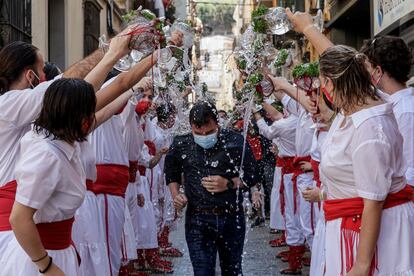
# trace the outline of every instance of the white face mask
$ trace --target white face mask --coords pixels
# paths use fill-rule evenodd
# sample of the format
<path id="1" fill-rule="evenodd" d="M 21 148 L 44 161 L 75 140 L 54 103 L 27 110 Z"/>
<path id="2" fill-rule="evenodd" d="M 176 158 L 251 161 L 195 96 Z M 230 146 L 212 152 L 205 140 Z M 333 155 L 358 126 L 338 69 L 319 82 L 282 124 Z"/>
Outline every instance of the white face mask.
<path id="1" fill-rule="evenodd" d="M 35 88 L 39 83 L 40 85 L 41 80 L 40 82 L 40 77 L 33 71 L 35 70 L 30 70 L 33 74 L 37 80 L 37 84 L 35 85 L 33 84 L 31 80 L 28 79 L 28 81 L 30 85 L 30 86 L 32 89 Z"/>

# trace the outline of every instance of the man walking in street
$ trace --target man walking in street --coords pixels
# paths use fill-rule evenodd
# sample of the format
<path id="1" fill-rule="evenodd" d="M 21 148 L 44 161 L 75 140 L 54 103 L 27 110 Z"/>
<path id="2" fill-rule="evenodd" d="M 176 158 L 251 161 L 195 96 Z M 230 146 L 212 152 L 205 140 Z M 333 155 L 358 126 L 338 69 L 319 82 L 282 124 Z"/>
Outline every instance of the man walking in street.
<path id="1" fill-rule="evenodd" d="M 190 112 L 190 122 L 193 132 L 186 135 L 176 137 L 166 157 L 165 169 L 166 181 L 171 191 L 175 207 L 178 212 L 187 205 L 185 230 L 186 234 L 186 239 L 195 276 L 215 275 L 216 257 L 218 251 L 222 275 L 242 275 L 242 259 L 245 231 L 245 219 L 242 205 L 243 199 L 243 192 L 247 187 L 251 187 L 260 182 L 256 163 L 249 145 L 245 144 L 245 152 L 243 157 L 244 140 L 242 135 L 219 127 L 216 107 L 212 104 L 207 102 L 198 102 Z M 179 184 L 184 184 L 185 194 L 179 194 Z M 184 183 L 181 183 L 183 173 Z"/>

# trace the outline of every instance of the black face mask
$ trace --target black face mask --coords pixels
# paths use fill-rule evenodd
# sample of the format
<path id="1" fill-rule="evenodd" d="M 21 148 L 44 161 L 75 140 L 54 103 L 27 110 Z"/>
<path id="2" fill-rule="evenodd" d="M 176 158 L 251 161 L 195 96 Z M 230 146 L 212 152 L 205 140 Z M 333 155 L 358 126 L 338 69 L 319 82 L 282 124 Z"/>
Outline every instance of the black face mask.
<path id="1" fill-rule="evenodd" d="M 325 94 L 323 93 L 322 92 L 322 96 L 325 103 L 330 110 L 335 111 L 335 109 L 333 105 L 331 103 L 327 98 Z"/>

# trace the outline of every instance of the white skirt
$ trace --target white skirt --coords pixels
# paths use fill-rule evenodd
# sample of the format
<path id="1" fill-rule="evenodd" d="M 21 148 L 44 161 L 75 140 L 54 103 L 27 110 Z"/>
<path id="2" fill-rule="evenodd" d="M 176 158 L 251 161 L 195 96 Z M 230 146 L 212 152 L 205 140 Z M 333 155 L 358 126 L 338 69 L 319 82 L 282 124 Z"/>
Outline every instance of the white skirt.
<path id="1" fill-rule="evenodd" d="M 319 276 L 324 275 L 325 265 L 325 220 L 323 210 L 321 204 L 321 209 L 319 212 L 319 217 L 315 231 L 314 236 L 312 247 L 312 254 L 310 270 L 310 276 Z"/>
<path id="2" fill-rule="evenodd" d="M 14 234 L 13 231 L 9 230 L 11 231 L 0 231 L 0 260 L 1 260 L 3 256 L 3 251 L 4 253 L 7 247 L 9 242 L 14 238 Z"/>
<path id="3" fill-rule="evenodd" d="M 87 191 L 84 201 L 80 208 L 76 211 L 74 224 L 72 230 L 72 239 L 81 258 L 80 271 L 79 275 L 83 276 L 96 275 L 110 275 L 110 268 L 108 254 L 108 246 L 106 242 L 104 208 L 101 204 L 99 204 L 96 196 L 93 192 Z"/>
<path id="4" fill-rule="evenodd" d="M 410 202 L 399 206 L 383 210 L 381 222 L 381 226 L 377 244 L 378 270 L 375 271 L 374 275 L 379 276 L 410 276 L 414 275 L 414 237 L 413 233 L 414 225 L 414 203 Z M 340 227 L 342 218 L 326 222 L 326 240 L 325 244 L 326 252 L 326 276 L 332 276 L 341 275 L 341 242 Z M 355 242 L 354 253 L 356 257 L 357 247 L 357 242 Z M 345 269 L 346 265 L 344 262 L 343 266 Z M 347 275 L 344 271 L 342 275 Z"/>
<path id="5" fill-rule="evenodd" d="M 14 237 L 9 243 L 3 255 L 3 257 L 0 261 L 0 276 L 39 276 L 44 275 L 39 273 L 38 267 L 34 264 Z M 73 246 L 69 246 L 68 248 L 61 250 L 47 250 L 48 254 L 53 258 L 53 263 L 63 271 L 65 275 L 79 275 L 79 266 L 76 252 Z"/>
<path id="6" fill-rule="evenodd" d="M 143 194 L 145 199 L 145 203 L 143 207 L 138 207 L 137 215 L 138 225 L 137 248 L 140 249 L 149 249 L 158 248 L 157 229 L 155 218 L 154 210 L 150 199 L 149 192 L 149 185 L 146 177 L 141 175 L 141 183 L 139 187 L 137 187 L 137 194 Z"/>

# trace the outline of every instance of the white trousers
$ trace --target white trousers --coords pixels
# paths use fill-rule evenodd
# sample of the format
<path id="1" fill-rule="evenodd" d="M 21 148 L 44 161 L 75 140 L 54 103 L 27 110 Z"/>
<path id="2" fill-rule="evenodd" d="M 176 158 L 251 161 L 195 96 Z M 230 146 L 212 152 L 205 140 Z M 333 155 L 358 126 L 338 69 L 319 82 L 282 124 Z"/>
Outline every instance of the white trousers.
<path id="1" fill-rule="evenodd" d="M 301 225 L 300 216 L 299 206 L 300 200 L 299 198 L 301 197 L 298 190 L 298 192 L 295 199 L 294 196 L 294 192 L 292 180 L 292 174 L 286 174 L 284 180 L 284 191 L 285 209 L 286 231 L 286 243 L 291 246 L 296 246 L 303 245 L 305 241 L 305 237 L 304 237 Z M 296 201 L 297 208 L 295 213 L 294 208 L 295 201 Z"/>
<path id="2" fill-rule="evenodd" d="M 270 222 L 269 224 L 271 229 L 284 230 L 285 230 L 285 220 L 281 212 L 280 203 L 280 196 L 281 174 L 281 167 L 276 167 L 274 173 L 273 185 L 271 190 L 270 207 Z M 285 177 L 286 179 L 290 177 Z"/>
<path id="3" fill-rule="evenodd" d="M 305 173 L 297 176 L 297 184 L 299 199 L 298 209 L 299 213 L 302 232 L 306 240 L 306 242 L 310 249 L 312 248 L 314 230 L 317 220 L 313 212 L 315 211 L 313 207 L 314 203 L 310 203 L 303 198 L 302 193 L 307 187 L 313 188 L 314 186 L 313 173 Z"/>

